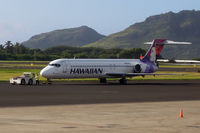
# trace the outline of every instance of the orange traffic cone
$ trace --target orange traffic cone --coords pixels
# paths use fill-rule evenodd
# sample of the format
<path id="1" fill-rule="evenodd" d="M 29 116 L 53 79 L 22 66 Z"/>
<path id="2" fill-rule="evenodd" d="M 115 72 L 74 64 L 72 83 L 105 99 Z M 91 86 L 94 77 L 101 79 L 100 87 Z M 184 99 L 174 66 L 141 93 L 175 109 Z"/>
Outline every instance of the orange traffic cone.
<path id="1" fill-rule="evenodd" d="M 180 109 L 180 111 L 179 118 L 183 118 L 183 109 Z"/>

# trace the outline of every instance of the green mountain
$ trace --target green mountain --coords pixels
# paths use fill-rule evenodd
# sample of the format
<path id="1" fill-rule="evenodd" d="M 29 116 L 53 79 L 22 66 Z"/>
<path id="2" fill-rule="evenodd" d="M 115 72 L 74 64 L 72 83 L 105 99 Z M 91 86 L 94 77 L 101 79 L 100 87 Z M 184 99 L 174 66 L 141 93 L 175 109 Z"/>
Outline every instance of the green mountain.
<path id="1" fill-rule="evenodd" d="M 163 56 L 167 58 L 177 58 L 181 59 L 188 58 L 193 58 L 200 57 L 200 11 L 197 11 L 194 10 L 190 11 L 182 11 L 178 13 L 169 12 L 164 14 L 157 15 L 148 17 L 144 22 L 138 23 L 135 24 L 120 32 L 113 34 L 110 35 L 96 42 L 87 45 L 84 47 L 90 47 L 113 48 L 146 48 L 150 46 L 145 46 L 143 43 L 147 41 L 151 41 L 155 38 L 165 38 L 170 40 L 179 41 L 188 41 L 193 43 L 192 45 L 188 46 L 169 46 L 165 47 L 162 53 Z"/>
<path id="2" fill-rule="evenodd" d="M 81 46 L 91 43 L 103 38 L 105 36 L 98 33 L 94 30 L 86 26 L 80 26 L 82 27 L 66 29 L 61 30 L 57 30 L 33 36 L 29 40 L 22 43 L 25 46 L 31 48 L 36 48 L 45 49 L 50 47 L 63 45 L 64 46 L 75 46 L 73 47 Z"/>

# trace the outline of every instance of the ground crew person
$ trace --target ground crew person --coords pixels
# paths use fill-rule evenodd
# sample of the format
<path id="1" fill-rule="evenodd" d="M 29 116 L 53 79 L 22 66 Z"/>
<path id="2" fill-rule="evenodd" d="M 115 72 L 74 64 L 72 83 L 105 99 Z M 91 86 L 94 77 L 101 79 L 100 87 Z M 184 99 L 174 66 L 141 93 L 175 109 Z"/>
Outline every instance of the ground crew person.
<path id="1" fill-rule="evenodd" d="M 36 85 L 39 85 L 39 73 L 37 73 L 36 76 Z"/>

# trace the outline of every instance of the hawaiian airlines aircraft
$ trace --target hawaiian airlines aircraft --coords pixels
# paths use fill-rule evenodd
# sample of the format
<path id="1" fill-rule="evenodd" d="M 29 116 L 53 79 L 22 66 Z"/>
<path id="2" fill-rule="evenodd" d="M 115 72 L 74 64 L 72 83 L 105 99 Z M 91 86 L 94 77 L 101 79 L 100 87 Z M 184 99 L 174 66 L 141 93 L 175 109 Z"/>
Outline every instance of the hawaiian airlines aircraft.
<path id="1" fill-rule="evenodd" d="M 106 78 L 120 78 L 119 82 L 121 83 L 119 84 L 126 84 L 126 78 L 129 77 L 139 76 L 152 75 L 176 75 L 174 74 L 160 74 L 152 73 L 158 70 L 157 58 L 160 54 L 164 45 L 173 44 L 192 44 L 189 42 L 177 42 L 164 39 L 156 39 L 151 42 L 147 42 L 144 44 L 150 44 L 151 46 L 146 54 L 143 58 L 139 59 L 58 59 L 51 62 L 50 62 L 48 66 L 41 70 L 40 74 L 48 80 L 53 79 L 59 79 L 80 78 L 98 78 L 100 79 L 100 83 L 105 83 L 107 82 Z"/>

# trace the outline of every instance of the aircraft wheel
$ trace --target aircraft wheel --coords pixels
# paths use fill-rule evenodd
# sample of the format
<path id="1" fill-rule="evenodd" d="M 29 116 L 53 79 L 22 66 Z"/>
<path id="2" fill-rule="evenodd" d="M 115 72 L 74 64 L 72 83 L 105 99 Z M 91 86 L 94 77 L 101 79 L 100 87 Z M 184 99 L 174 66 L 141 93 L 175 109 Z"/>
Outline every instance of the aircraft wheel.
<path id="1" fill-rule="evenodd" d="M 25 79 L 22 79 L 21 81 L 21 85 L 25 85 Z"/>
<path id="2" fill-rule="evenodd" d="M 100 83 L 107 83 L 107 82 L 106 78 L 100 78 Z"/>
<path id="3" fill-rule="evenodd" d="M 123 78 L 119 80 L 120 84 L 123 85 L 127 84 L 127 82 L 126 78 Z"/>
<path id="4" fill-rule="evenodd" d="M 47 84 L 52 84 L 52 80 L 51 79 L 47 79 Z"/>
<path id="5" fill-rule="evenodd" d="M 28 85 L 33 85 L 33 80 L 31 79 L 29 79 Z"/>

